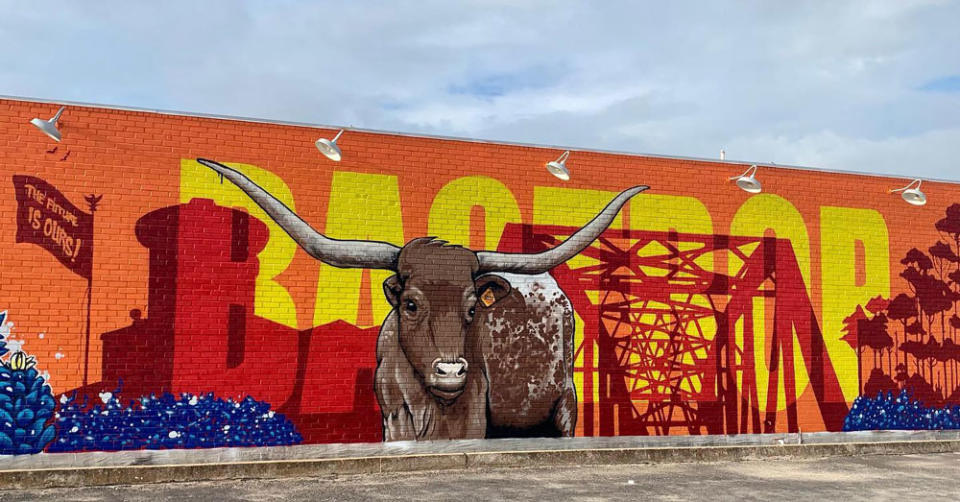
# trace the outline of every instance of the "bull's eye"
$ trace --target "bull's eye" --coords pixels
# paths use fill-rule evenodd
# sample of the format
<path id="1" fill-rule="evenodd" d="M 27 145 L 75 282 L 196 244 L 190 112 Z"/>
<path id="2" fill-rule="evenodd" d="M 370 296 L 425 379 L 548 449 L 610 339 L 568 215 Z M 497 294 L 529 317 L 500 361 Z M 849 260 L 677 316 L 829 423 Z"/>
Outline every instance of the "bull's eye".
<path id="1" fill-rule="evenodd" d="M 405 308 L 407 312 L 412 313 L 410 314 L 416 313 L 418 308 L 416 303 L 410 300 L 406 300 L 405 304 Z"/>
<path id="2" fill-rule="evenodd" d="M 470 324 L 473 322 L 476 312 L 476 306 L 471 306 L 464 315 L 464 320 L 465 324 Z"/>

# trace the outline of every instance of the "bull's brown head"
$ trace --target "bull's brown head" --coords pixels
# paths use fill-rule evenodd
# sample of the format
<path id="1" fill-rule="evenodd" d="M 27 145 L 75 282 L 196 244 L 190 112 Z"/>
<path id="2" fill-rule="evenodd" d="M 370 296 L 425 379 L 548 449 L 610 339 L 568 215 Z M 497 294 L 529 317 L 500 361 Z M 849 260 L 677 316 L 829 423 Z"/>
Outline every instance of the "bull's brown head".
<path id="1" fill-rule="evenodd" d="M 468 335 L 475 318 L 484 309 L 489 308 L 509 294 L 511 285 L 496 273 L 541 274 L 570 259 L 592 243 L 609 225 L 624 204 L 633 196 L 645 190 L 648 186 L 637 186 L 621 192 L 592 220 L 562 243 L 551 249 L 532 254 L 473 251 L 430 238 L 414 239 L 401 248 L 385 242 L 331 239 L 316 231 L 281 202 L 241 173 L 214 161 L 196 160 L 231 181 L 247 194 L 310 255 L 323 262 L 340 268 L 366 268 L 391 270 L 396 273 L 384 282 L 384 293 L 397 314 L 399 342 L 405 356 L 423 382 L 426 389 L 444 404 L 451 404 L 463 392 L 473 359 Z"/>

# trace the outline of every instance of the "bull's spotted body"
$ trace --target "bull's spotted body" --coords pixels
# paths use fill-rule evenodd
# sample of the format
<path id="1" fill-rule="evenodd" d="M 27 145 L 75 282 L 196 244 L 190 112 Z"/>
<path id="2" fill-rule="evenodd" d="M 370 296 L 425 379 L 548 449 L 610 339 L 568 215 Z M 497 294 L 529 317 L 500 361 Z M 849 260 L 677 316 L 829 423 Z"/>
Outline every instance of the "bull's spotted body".
<path id="1" fill-rule="evenodd" d="M 471 367 L 479 368 L 483 372 L 470 372 L 462 395 L 450 406 L 440 403 L 425 391 L 422 377 L 403 355 L 398 336 L 399 319 L 396 311 L 390 313 L 381 328 L 377 350 L 376 392 L 383 416 L 384 437 L 385 441 L 454 438 L 573 436 L 576 424 L 576 394 L 572 374 L 574 323 L 572 305 L 551 275 L 495 274 L 512 284 L 511 292 L 483 311 L 466 340 L 465 353 Z"/>
<path id="2" fill-rule="evenodd" d="M 576 425 L 576 394 L 573 379 L 573 356 L 574 318 L 571 303 L 550 274 L 528 275 L 497 273 L 512 285 L 512 293 L 489 310 L 478 327 L 488 387 L 488 437 L 557 436 L 572 436 Z"/>

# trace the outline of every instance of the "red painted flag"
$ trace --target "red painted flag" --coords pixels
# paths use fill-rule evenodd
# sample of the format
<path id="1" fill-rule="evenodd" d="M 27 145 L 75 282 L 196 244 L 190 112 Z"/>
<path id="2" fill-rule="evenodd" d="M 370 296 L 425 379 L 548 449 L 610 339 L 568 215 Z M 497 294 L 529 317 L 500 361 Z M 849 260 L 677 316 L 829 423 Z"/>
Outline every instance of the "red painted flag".
<path id="1" fill-rule="evenodd" d="M 43 180 L 35 177 L 23 175 L 14 175 L 13 179 L 18 205 L 16 243 L 25 242 L 36 244 L 47 250 L 69 269 L 82 277 L 90 279 L 92 275 L 93 241 L 93 214 L 84 212 L 71 203 L 61 192 Z"/>

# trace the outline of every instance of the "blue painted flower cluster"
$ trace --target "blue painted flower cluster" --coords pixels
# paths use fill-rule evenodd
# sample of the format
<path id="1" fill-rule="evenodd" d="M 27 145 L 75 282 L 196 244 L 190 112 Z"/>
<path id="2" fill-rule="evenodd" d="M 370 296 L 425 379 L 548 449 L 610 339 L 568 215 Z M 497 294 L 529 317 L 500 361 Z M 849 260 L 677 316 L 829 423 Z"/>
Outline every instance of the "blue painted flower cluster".
<path id="1" fill-rule="evenodd" d="M 293 425 L 285 417 L 270 410 L 270 405 L 248 397 L 240 401 L 229 399 L 215 398 L 212 393 L 204 395 L 181 394 L 179 398 L 167 393 L 160 396 L 146 396 L 125 406 L 113 393 L 101 393 L 101 403 L 90 406 L 84 398 L 81 403 L 74 397 L 63 396 L 56 423 L 59 436 L 47 451 L 54 452 L 99 451 L 146 449 L 199 448 L 247 446 L 272 446 L 298 444 L 302 439 Z"/>
<path id="2" fill-rule="evenodd" d="M 8 312 L 4 311 L 0 313 L 0 356 L 6 355 L 9 351 L 8 347 L 7 349 L 6 337 L 10 329 L 6 324 L 7 313 Z"/>
<path id="3" fill-rule="evenodd" d="M 54 439 L 55 429 L 49 422 L 53 416 L 55 404 L 51 388 L 46 382 L 45 378 L 34 367 L 33 359 L 22 352 L 18 351 L 0 365 L 0 455 L 38 453 Z M 6 312 L 0 312 L 0 357 L 9 354 L 6 339 L 10 326 L 6 322 Z"/>
<path id="4" fill-rule="evenodd" d="M 34 368 L 13 369 L 6 365 L 0 365 L 0 454 L 27 454 L 40 452 L 54 439 L 55 431 L 53 424 L 47 425 L 53 415 L 55 402 L 50 387 Z"/>
<path id="5" fill-rule="evenodd" d="M 893 392 L 879 393 L 877 398 L 857 397 L 844 421 L 843 431 L 874 430 L 925 430 L 960 429 L 960 406 L 955 405 L 942 408 L 925 407 L 921 402 L 912 399 L 907 390 L 901 390 L 898 396 L 894 396 Z"/>

